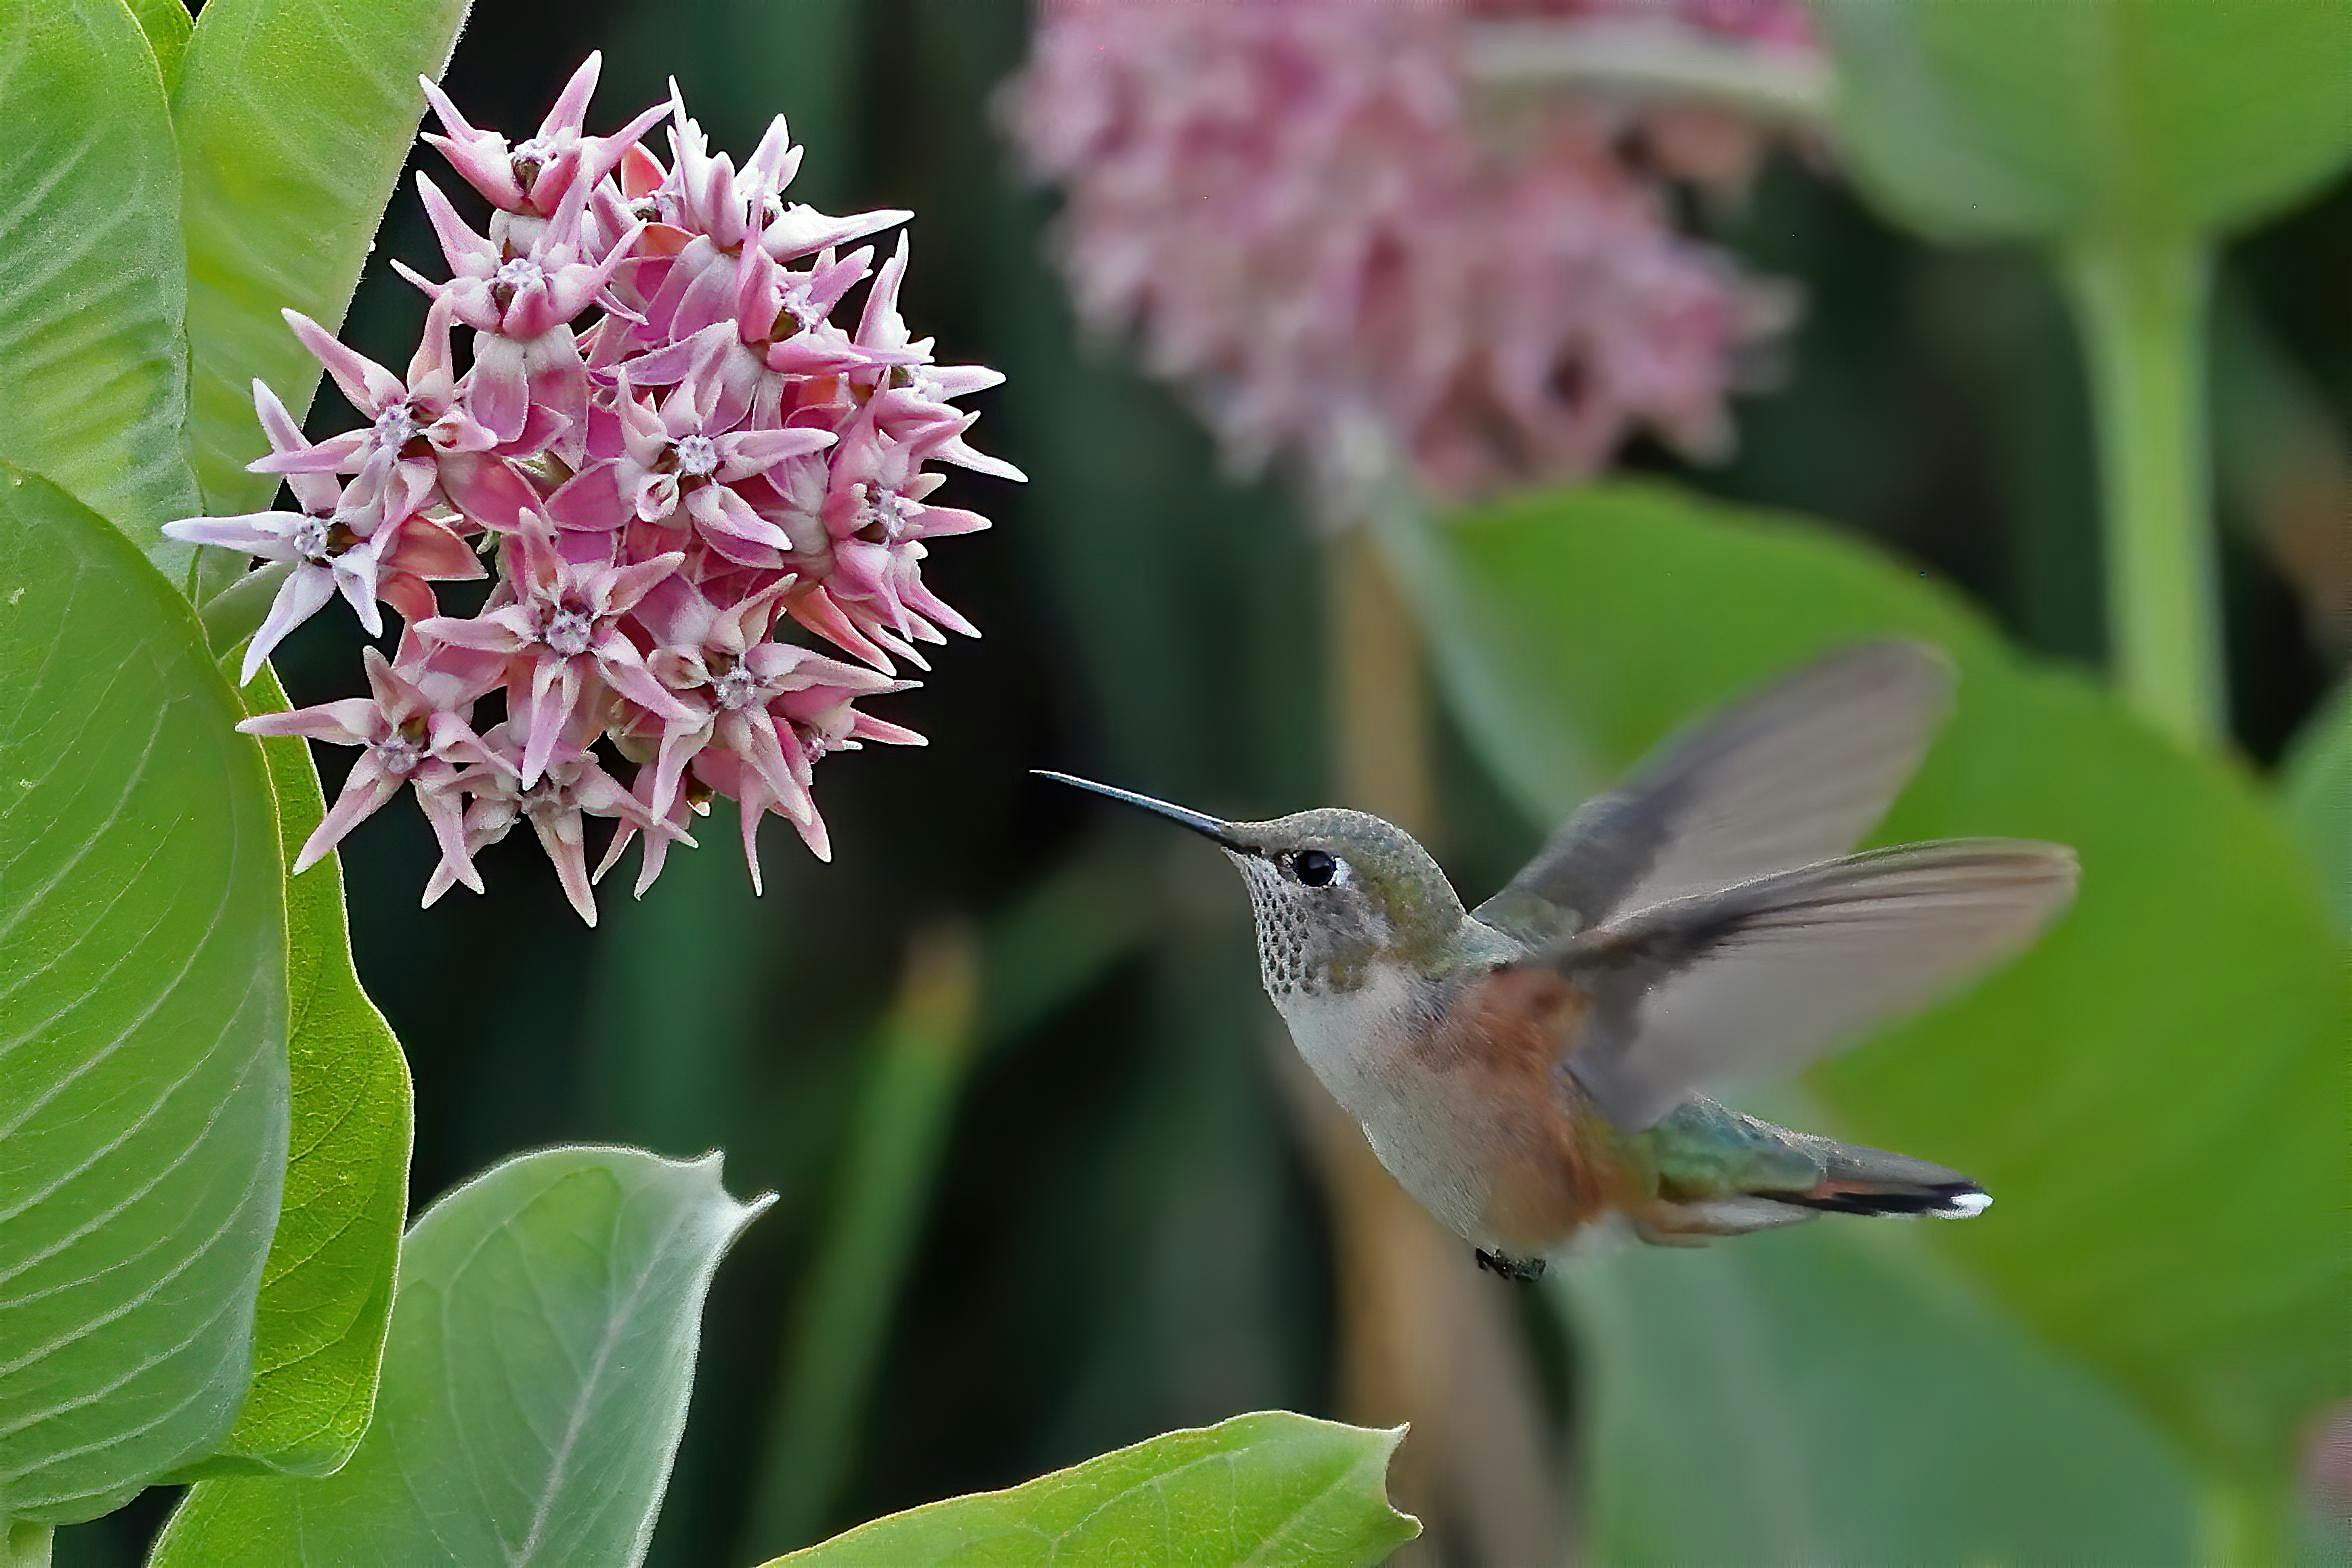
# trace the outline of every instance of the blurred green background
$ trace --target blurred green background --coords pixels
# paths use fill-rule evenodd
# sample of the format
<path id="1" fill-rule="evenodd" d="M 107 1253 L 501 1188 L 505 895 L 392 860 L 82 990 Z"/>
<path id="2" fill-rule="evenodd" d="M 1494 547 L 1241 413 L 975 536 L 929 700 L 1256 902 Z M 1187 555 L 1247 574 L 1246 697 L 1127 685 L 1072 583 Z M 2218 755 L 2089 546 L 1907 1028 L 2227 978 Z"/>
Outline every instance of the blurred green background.
<path id="1" fill-rule="evenodd" d="M 476 124 L 529 126 L 586 49 L 606 52 L 595 127 L 660 98 L 672 72 L 716 144 L 746 152 L 779 110 L 809 154 L 792 194 L 826 209 L 914 208 L 906 313 L 947 359 L 1005 370 L 975 440 L 1028 470 L 1026 488 L 956 474 L 946 498 L 994 517 L 996 532 L 938 550 L 929 579 L 987 635 L 941 651 L 931 684 L 885 707 L 932 746 L 830 761 L 820 790 L 837 862 L 819 866 L 771 831 L 766 898 L 752 898 L 724 828 L 635 905 L 608 883 L 601 927 L 583 933 L 524 835 L 485 858 L 490 895 L 416 909 L 431 840 L 414 812 L 388 812 L 344 848 L 359 969 L 408 1049 L 418 1100 L 412 1208 L 511 1151 L 559 1141 L 629 1141 L 681 1156 L 724 1147 L 731 1188 L 783 1195 L 719 1275 L 687 1435 L 652 1552 L 659 1564 L 750 1561 L 899 1506 L 1010 1482 L 1165 1429 L 1267 1406 L 1346 1415 L 1335 1368 L 1350 1305 L 1335 1285 L 1333 1228 L 1254 968 L 1244 905 L 1213 858 L 1027 780 L 1029 766 L 1068 767 L 1237 815 L 1276 814 L 1331 794 L 1321 554 L 1278 484 L 1226 484 L 1204 435 L 1113 346 L 1083 342 L 1044 255 L 1051 201 L 1012 169 L 992 100 L 1022 57 L 1029 15 L 1017 0 L 483 0 L 446 80 Z M 1782 159 L 1718 233 L 1764 272 L 1800 281 L 1807 301 L 1781 388 L 1743 402 L 1737 458 L 1695 473 L 1645 451 L 1633 463 L 1716 496 L 1829 519 L 1969 597 L 2026 650 L 2094 667 L 2102 646 L 2091 436 L 2077 355 L 2055 286 L 2023 256 L 1930 249 L 1887 228 L 1827 171 Z M 2352 191 L 2344 183 L 2228 253 L 2219 282 L 2213 384 L 2234 738 L 2252 767 L 2268 768 L 2340 670 L 2348 575 L 2343 434 L 2352 405 Z M 1509 874 L 1541 829 L 1441 721 L 1432 846 L 1474 898 Z M 1596 1317 L 1571 1334 L 1534 1293 L 1507 1299 L 1533 1344 L 1527 1389 L 1574 1525 Z M 379 260 L 432 254 L 421 211 L 399 194 L 345 336 L 397 363 L 423 310 Z M 322 615 L 279 658 L 297 704 L 348 694 L 357 633 Z M 60 1563 L 131 1562 L 157 1517 L 156 1502 L 60 1538 Z M 1640 1273 L 1703 1297 L 1713 1257 L 1643 1259 Z M 1835 1360 L 1878 1332 L 1867 1319 L 1813 1330 L 1807 1354 Z M 2174 1537 L 2106 1538 L 2086 1525 L 2082 1555 L 2127 1560 Z M 1870 1375 L 1899 1399 L 1903 1360 L 1879 1340 Z M 1671 1512 L 1679 1480 L 1669 1461 L 1640 1481 Z M 1821 1280 L 1824 1305 L 1865 1300 L 1868 1282 Z M 1480 1555 L 1440 1514 L 1433 1552 Z"/>

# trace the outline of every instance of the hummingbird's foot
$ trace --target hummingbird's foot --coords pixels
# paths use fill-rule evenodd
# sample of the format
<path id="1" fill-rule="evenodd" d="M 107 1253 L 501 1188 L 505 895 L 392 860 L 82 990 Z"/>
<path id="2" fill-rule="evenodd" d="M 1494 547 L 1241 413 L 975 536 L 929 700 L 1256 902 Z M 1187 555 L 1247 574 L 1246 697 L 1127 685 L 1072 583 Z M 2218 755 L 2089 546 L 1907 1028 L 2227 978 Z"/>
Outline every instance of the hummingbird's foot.
<path id="1" fill-rule="evenodd" d="M 1505 1279 L 1523 1283 L 1533 1283 L 1545 1274 L 1546 1264 L 1542 1258 L 1513 1258 L 1483 1249 L 1476 1249 L 1475 1254 L 1478 1266 L 1483 1271 L 1492 1272 Z"/>

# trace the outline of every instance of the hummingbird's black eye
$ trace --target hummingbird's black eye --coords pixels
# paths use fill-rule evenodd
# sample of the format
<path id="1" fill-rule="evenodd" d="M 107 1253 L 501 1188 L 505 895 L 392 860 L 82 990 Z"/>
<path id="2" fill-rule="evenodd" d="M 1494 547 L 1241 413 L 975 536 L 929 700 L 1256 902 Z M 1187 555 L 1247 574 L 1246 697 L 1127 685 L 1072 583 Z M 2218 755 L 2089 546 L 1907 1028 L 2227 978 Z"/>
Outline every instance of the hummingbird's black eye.
<path id="1" fill-rule="evenodd" d="M 1308 849 L 1300 852 L 1293 858 L 1293 869 L 1300 882 L 1306 886 L 1321 888 L 1331 883 L 1336 873 L 1337 863 L 1331 855 L 1319 849 Z"/>

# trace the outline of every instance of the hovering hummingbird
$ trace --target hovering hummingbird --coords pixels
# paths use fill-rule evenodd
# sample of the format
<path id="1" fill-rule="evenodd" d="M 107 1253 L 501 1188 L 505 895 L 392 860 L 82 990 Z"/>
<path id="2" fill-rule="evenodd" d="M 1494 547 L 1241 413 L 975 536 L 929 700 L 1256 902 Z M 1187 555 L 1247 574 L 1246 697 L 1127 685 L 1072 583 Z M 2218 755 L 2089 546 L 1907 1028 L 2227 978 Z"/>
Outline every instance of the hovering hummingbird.
<path id="1" fill-rule="evenodd" d="M 1954 839 L 1848 854 L 1912 774 L 1951 702 L 1950 666 L 1929 647 L 1888 642 L 1837 652 L 1751 695 L 1669 742 L 1622 786 L 1582 806 L 1501 892 L 1468 911 L 1440 867 L 1410 834 L 1370 814 L 1326 807 L 1261 822 L 1232 822 L 1060 772 L 1039 775 L 1147 810 L 1213 840 L 1242 872 L 1253 907 L 1262 981 L 1305 1060 L 1404 1190 L 1474 1249 L 1480 1266 L 1523 1280 L 1587 1227 L 1620 1218 L 1648 1244 L 1683 1245 L 1805 1221 L 1820 1213 L 1974 1217 L 1992 1200 L 1973 1180 L 1933 1163 L 1790 1130 L 1726 1108 L 1698 1091 L 1766 1070 L 1795 1071 L 1872 1023 L 1911 1009 L 2028 943 L 2073 894 L 2078 866 L 2067 847 L 2012 839 Z"/>

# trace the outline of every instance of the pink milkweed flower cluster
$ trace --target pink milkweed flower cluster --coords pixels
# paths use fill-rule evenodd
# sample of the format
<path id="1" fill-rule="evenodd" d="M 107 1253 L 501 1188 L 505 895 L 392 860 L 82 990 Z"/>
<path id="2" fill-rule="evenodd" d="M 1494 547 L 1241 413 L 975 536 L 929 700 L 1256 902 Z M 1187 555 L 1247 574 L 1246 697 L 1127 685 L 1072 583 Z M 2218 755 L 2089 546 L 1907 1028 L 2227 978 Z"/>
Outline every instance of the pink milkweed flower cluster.
<path id="1" fill-rule="evenodd" d="M 458 884 L 480 890 L 475 856 L 527 821 L 583 920 L 596 920 L 591 883 L 641 838 L 640 895 L 715 794 L 739 803 L 744 857 L 758 886 L 757 827 L 780 815 L 821 858 L 830 850 L 812 794 L 814 765 L 834 751 L 921 738 L 862 710 L 861 701 L 908 688 L 896 661 L 924 665 L 919 646 L 974 630 L 922 580 L 930 541 L 986 528 L 985 517 L 935 500 L 942 464 L 1016 480 L 1020 472 L 966 444 L 975 417 L 955 402 L 1003 379 L 982 367 L 942 366 L 900 316 L 906 238 L 882 262 L 863 240 L 910 217 L 889 209 L 834 218 L 782 197 L 802 158 L 779 117 L 742 167 L 714 152 L 676 94 L 606 137 L 582 129 L 600 61 L 589 56 L 535 134 L 518 141 L 473 126 L 430 81 L 423 85 L 442 130 L 424 137 L 492 210 L 477 227 L 429 176 L 416 181 L 449 273 L 442 281 L 399 268 L 430 300 L 420 343 L 404 375 L 375 364 L 296 312 L 287 321 L 364 420 L 358 428 L 312 443 L 266 385 L 254 389 L 269 454 L 251 468 L 286 479 L 290 508 L 170 523 L 171 537 L 232 549 L 288 568 L 243 664 L 249 681 L 286 634 L 337 595 L 378 635 L 386 604 L 405 622 L 394 656 L 365 651 L 369 695 L 246 720 L 241 729 L 360 748 L 341 794 L 295 862 L 302 871 L 403 789 L 412 791 L 441 848 L 425 902 Z M 436 585 L 493 577 L 475 613 L 449 613 Z M 603 863 L 590 872 L 586 818 L 613 823 Z M 824 640 L 847 659 L 777 639 L 790 626 Z M 666 164 L 640 141 L 667 118 Z"/>
<path id="2" fill-rule="evenodd" d="M 1743 278 L 1730 259 L 1676 230 L 1675 207 L 1687 188 L 1735 186 L 1755 162 L 1755 130 L 1721 114 L 1640 110 L 1558 90 L 1529 102 L 1481 93 L 1465 59 L 1473 30 L 1486 23 L 1629 24 L 1683 30 L 1720 47 L 1810 53 L 1814 46 L 1798 0 L 1249 0 L 1042 0 L 1031 57 L 1010 98 L 1013 133 L 1031 169 L 1066 192 L 1059 241 L 1080 315 L 1097 330 L 1137 332 L 1148 369 L 1183 386 L 1238 468 L 1251 471 L 1281 451 L 1302 457 L 1324 495 L 1360 487 L 1366 446 L 1401 457 L 1428 488 L 1454 496 L 1517 480 L 1586 477 L 1643 433 L 1701 459 L 1728 446 L 1727 399 L 1744 352 L 1787 319 L 1785 292 Z"/>

